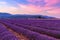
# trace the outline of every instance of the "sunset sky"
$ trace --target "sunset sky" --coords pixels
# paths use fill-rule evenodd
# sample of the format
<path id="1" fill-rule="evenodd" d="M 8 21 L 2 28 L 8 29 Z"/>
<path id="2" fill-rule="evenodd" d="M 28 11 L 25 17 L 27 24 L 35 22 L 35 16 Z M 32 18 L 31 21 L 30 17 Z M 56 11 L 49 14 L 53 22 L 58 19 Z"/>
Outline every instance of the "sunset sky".
<path id="1" fill-rule="evenodd" d="M 60 0 L 0 0 L 0 12 L 4 12 L 12 14 L 24 14 L 37 15 L 46 15 L 60 18 Z"/>

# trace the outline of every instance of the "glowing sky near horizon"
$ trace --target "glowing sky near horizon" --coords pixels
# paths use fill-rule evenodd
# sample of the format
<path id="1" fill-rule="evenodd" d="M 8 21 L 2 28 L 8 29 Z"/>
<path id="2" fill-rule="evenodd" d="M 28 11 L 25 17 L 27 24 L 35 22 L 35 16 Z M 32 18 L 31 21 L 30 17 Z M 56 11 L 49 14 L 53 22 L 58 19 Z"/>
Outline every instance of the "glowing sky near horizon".
<path id="1" fill-rule="evenodd" d="M 12 14 L 24 14 L 37 15 L 46 15 L 60 18 L 60 0 L 0 0 L 0 12 L 6 12 Z"/>

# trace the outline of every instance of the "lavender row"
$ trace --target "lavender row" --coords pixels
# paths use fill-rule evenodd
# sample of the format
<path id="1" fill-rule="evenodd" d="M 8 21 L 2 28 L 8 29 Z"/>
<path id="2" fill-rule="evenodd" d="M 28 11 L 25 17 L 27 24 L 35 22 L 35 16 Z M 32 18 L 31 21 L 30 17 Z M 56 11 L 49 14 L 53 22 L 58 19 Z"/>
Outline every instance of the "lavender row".
<path id="1" fill-rule="evenodd" d="M 58 40 L 52 37 L 50 37 L 46 35 L 40 34 L 36 32 L 31 31 L 27 29 L 25 29 L 21 27 L 16 26 L 6 22 L 1 22 L 3 23 L 8 27 L 12 29 L 18 33 L 22 33 L 23 35 L 27 37 L 31 40 Z"/>
<path id="2" fill-rule="evenodd" d="M 31 21 L 25 22 L 28 20 L 22 21 L 20 19 L 20 23 L 19 21 L 11 20 L 7 21 L 9 20 L 4 20 L 7 22 L 9 22 L 13 24 L 20 24 L 27 25 L 35 27 L 35 26 L 38 27 L 47 29 L 52 30 L 56 30 L 60 31 L 60 25 L 59 27 L 60 23 L 58 23 L 59 21 L 57 23 L 51 20 L 51 23 L 49 20 L 45 20 L 40 22 L 35 22 L 37 23 L 33 22 L 33 24 Z M 56 21 L 56 20 L 55 19 L 55 21 Z"/>
<path id="3" fill-rule="evenodd" d="M 45 34 L 56 38 L 60 38 L 60 31 L 52 30 L 50 30 L 42 28 L 29 26 L 24 25 L 14 24 L 19 27 L 20 27 L 33 31 L 43 34 Z"/>
<path id="4" fill-rule="evenodd" d="M 4 25 L 3 26 L 0 22 L 0 40 L 18 40 L 18 38 L 5 28 Z"/>
<path id="5" fill-rule="evenodd" d="M 37 32 L 49 35 L 50 36 L 57 37 L 55 38 L 60 38 L 60 31 L 55 31 L 58 30 L 60 30 L 60 28 L 58 29 L 59 28 L 48 27 L 46 28 L 50 28 L 53 29 L 51 28 L 55 29 L 57 30 L 51 30 L 46 29 L 37 27 L 29 26 L 16 24 L 17 25 L 26 29 L 27 29 Z M 48 30 L 48 31 L 47 32 L 47 30 Z"/>

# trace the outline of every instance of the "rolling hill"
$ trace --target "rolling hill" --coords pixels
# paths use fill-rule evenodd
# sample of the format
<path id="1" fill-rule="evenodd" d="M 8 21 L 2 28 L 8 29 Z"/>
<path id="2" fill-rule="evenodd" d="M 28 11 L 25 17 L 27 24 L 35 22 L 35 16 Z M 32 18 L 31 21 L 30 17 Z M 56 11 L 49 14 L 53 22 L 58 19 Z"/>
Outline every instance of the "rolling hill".
<path id="1" fill-rule="evenodd" d="M 13 15 L 9 13 L 1 13 L 0 11 L 0 18 L 36 18 L 47 19 L 51 19 L 56 17 L 53 17 L 41 15 L 18 15 L 20 14 Z"/>

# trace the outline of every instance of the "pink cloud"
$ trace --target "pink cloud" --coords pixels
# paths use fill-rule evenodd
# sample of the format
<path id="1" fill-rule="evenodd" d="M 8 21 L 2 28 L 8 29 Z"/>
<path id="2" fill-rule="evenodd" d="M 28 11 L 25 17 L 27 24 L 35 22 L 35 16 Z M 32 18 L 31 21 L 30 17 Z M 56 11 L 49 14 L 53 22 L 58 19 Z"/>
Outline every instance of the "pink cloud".
<path id="1" fill-rule="evenodd" d="M 41 9 L 40 8 L 35 6 L 36 5 L 27 5 L 19 4 L 20 11 L 22 8 L 22 11 L 25 11 L 27 13 L 37 13 L 41 11 Z"/>
<path id="2" fill-rule="evenodd" d="M 53 15 L 60 14 L 60 9 L 55 7 L 45 7 L 47 6 L 43 7 L 32 5 L 30 5 L 18 4 L 19 7 L 11 7 L 13 6 L 9 7 L 0 7 L 1 11 L 0 9 L 0 12 L 7 12 L 15 14 L 36 14 L 49 15 Z"/>
<path id="3" fill-rule="evenodd" d="M 46 4 L 46 6 L 50 6 L 55 4 L 59 2 L 59 0 L 45 0 Z"/>
<path id="4" fill-rule="evenodd" d="M 40 2 L 42 0 L 26 0 L 29 2 L 35 3 L 36 2 Z"/>
<path id="5" fill-rule="evenodd" d="M 47 4 L 44 6 L 50 6 L 55 4 L 59 2 L 59 0 L 44 0 L 44 2 L 42 2 Z M 39 6 L 42 0 L 26 0 L 29 2 L 38 4 L 35 2 L 38 2 Z"/>
<path id="6" fill-rule="evenodd" d="M 56 14 L 60 15 L 60 8 L 54 8 L 56 9 L 48 10 L 48 13 L 55 14 Z"/>
<path id="7" fill-rule="evenodd" d="M 59 17 L 56 15 L 60 15 L 60 8 L 55 7 L 51 7 L 50 5 L 50 7 L 48 6 L 42 7 L 33 5 L 29 5 L 19 4 L 19 8 L 21 9 L 18 10 L 21 10 L 20 13 L 31 14 L 38 14 L 45 15 Z M 22 11 L 22 12 L 21 13 L 21 11 Z"/>
<path id="8" fill-rule="evenodd" d="M 48 12 L 48 15 L 55 17 L 60 18 L 60 8 L 58 8 L 56 9 L 46 11 Z"/>
<path id="9" fill-rule="evenodd" d="M 6 6 L 4 7 L 0 7 L 0 12 L 5 12 L 13 14 L 15 14 L 16 10 L 17 11 L 19 10 L 15 7 L 11 6 L 10 7 Z"/>

